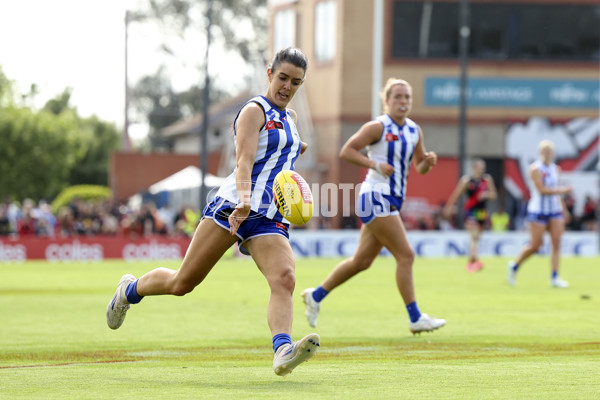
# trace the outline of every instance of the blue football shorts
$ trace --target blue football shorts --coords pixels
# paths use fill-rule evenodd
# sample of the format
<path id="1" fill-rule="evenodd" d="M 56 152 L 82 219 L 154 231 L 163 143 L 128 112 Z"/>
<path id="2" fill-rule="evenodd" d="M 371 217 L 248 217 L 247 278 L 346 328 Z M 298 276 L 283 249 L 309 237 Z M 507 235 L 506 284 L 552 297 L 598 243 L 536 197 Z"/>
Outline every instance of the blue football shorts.
<path id="1" fill-rule="evenodd" d="M 249 251 L 244 247 L 244 243 L 251 239 L 259 236 L 272 235 L 280 235 L 289 240 L 289 224 L 272 220 L 254 211 L 250 211 L 249 216 L 241 224 L 236 233 L 238 240 L 238 245 L 241 252 L 246 255 L 250 255 Z M 229 231 L 230 225 L 228 220 L 229 216 L 234 210 L 236 205 L 228 200 L 220 197 L 215 197 L 205 208 L 203 214 L 203 218 L 212 219 L 216 224 Z"/>
<path id="2" fill-rule="evenodd" d="M 395 215 L 399 215 L 404 198 L 391 195 L 387 195 L 377 191 L 371 191 L 369 192 L 361 193 L 358 199 L 356 207 L 356 213 L 363 223 L 368 224 L 378 217 L 382 217 Z"/>
<path id="3" fill-rule="evenodd" d="M 559 219 L 563 219 L 563 215 L 562 212 L 557 212 L 548 214 L 544 213 L 536 213 L 528 212 L 527 217 L 528 222 L 533 222 L 542 225 L 547 225 L 550 220 Z"/>

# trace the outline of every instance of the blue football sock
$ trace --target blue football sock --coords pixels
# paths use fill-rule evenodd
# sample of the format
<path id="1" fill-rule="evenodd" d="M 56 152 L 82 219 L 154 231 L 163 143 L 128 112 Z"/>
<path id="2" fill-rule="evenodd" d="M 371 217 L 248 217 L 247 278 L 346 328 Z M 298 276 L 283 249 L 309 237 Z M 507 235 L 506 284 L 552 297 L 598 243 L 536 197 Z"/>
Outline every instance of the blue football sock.
<path id="1" fill-rule="evenodd" d="M 279 347 L 284 344 L 291 344 L 291 339 L 290 335 L 283 333 L 282 333 L 274 336 L 273 336 L 272 340 L 273 344 L 273 349 L 275 353 Z"/>
<path id="2" fill-rule="evenodd" d="M 558 271 L 552 271 L 552 279 L 554 279 L 558 277 Z"/>
<path id="3" fill-rule="evenodd" d="M 137 292 L 137 286 L 138 280 L 135 280 L 135 281 L 129 284 L 126 290 L 126 294 L 127 300 L 130 304 L 136 304 L 140 302 L 143 298 L 143 296 L 140 296 Z"/>
<path id="4" fill-rule="evenodd" d="M 406 308 L 409 314 L 410 320 L 410 321 L 414 323 L 415 322 L 420 318 L 421 314 L 421 313 L 418 308 L 416 301 L 406 305 Z"/>
<path id="5" fill-rule="evenodd" d="M 512 267 L 511 265 L 512 270 L 516 272 L 518 270 L 519 266 L 520 265 L 514 262 L 512 262 Z"/>
<path id="6" fill-rule="evenodd" d="M 326 297 L 329 292 L 321 287 L 321 285 L 314 290 L 312 294 L 313 298 L 316 302 L 320 302 Z"/>

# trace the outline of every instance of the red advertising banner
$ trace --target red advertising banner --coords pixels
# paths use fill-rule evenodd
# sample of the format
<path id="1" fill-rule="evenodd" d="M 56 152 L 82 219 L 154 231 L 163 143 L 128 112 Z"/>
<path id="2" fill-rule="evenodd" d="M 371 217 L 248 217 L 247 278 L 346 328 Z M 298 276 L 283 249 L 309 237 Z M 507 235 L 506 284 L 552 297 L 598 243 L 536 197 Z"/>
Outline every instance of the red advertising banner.
<path id="1" fill-rule="evenodd" d="M 100 261 L 106 259 L 123 259 L 128 261 L 177 259 L 182 259 L 191 241 L 191 238 L 171 238 L 159 236 L 146 237 L 135 239 L 124 237 L 99 237 L 55 238 L 25 237 L 19 238 L 6 238 L 0 239 L 0 262 L 20 262 L 28 260 L 45 260 L 53 262 L 72 261 Z"/>

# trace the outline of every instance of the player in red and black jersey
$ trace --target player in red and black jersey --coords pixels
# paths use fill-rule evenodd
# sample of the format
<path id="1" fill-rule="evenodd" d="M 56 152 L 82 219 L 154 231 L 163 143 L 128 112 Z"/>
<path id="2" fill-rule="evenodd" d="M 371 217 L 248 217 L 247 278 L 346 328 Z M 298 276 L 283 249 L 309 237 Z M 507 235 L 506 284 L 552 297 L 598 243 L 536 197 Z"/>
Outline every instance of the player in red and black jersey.
<path id="1" fill-rule="evenodd" d="M 467 271 L 472 272 L 478 271 L 484 266 L 478 258 L 478 245 L 481 233 L 486 225 L 488 218 L 487 207 L 487 200 L 497 198 L 497 192 L 492 177 L 485 172 L 486 165 L 484 160 L 478 158 L 473 161 L 471 175 L 464 175 L 459 181 L 457 186 L 452 193 L 444 209 L 444 215 L 449 219 L 452 213 L 452 208 L 454 204 L 464 192 L 467 196 L 464 206 L 465 227 L 469 233 L 470 237 L 469 254 L 469 261 L 466 267 Z"/>

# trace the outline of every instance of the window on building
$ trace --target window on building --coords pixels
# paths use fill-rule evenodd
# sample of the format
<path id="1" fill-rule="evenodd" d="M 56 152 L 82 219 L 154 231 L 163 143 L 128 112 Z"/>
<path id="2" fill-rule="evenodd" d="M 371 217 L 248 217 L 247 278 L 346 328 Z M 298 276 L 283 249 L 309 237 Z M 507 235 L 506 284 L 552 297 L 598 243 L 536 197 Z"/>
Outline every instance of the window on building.
<path id="1" fill-rule="evenodd" d="M 315 57 L 317 61 L 328 61 L 334 59 L 336 51 L 337 11 L 336 1 L 331 0 L 329 1 L 322 1 L 317 3 L 315 9 Z"/>
<path id="2" fill-rule="evenodd" d="M 283 48 L 296 46 L 296 12 L 292 9 L 285 9 L 275 13 L 274 17 L 273 46 L 274 52 L 276 52 Z"/>
<path id="3" fill-rule="evenodd" d="M 564 4 L 495 3 L 471 1 L 470 6 L 471 35 L 469 45 L 469 56 L 474 59 L 525 60 L 585 60 L 592 61 L 600 59 L 600 5 L 571 4 L 565 0 Z M 392 35 L 392 58 L 458 58 L 458 35 L 459 3 L 444 1 L 423 1 L 397 0 L 393 2 Z"/>

